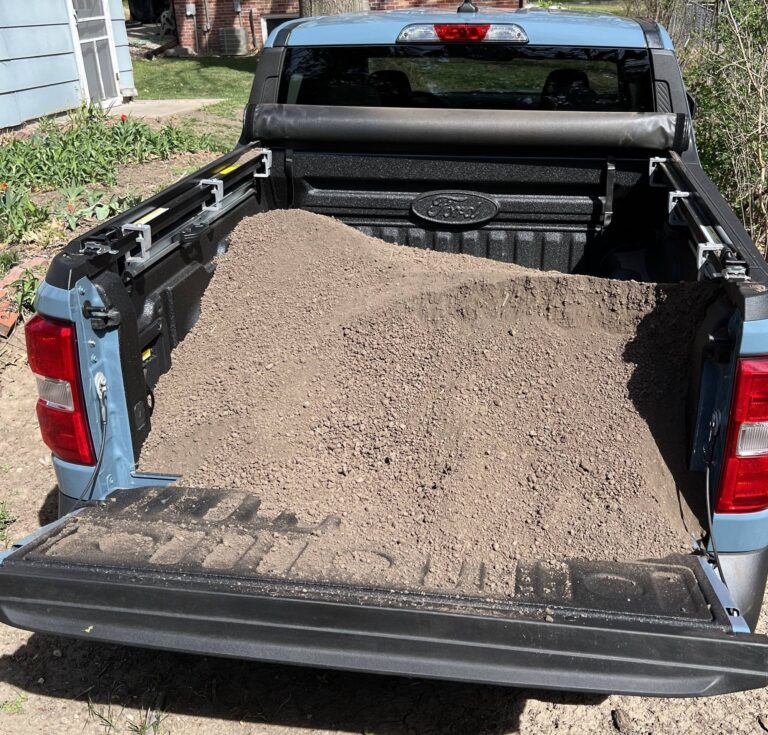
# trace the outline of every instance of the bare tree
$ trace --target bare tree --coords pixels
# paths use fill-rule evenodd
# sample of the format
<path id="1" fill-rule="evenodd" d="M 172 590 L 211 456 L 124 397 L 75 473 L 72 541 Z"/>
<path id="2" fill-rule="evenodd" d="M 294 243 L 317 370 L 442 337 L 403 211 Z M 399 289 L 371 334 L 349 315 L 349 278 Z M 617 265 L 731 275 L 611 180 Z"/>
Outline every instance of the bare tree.
<path id="1" fill-rule="evenodd" d="M 300 15 L 304 17 L 308 16 L 331 15 L 352 12 L 369 11 L 369 0 L 299 0 Z"/>
<path id="2" fill-rule="evenodd" d="M 692 45 L 685 49 L 684 68 L 687 84 L 699 101 L 699 112 L 696 119 L 696 132 L 703 161 L 710 175 L 728 197 L 756 241 L 764 251 L 768 252 L 768 0 L 721 0 L 718 21 L 709 41 Z"/>
<path id="3" fill-rule="evenodd" d="M 676 7 L 681 4 L 681 0 L 623 0 L 623 14 L 632 17 L 638 17 L 649 18 L 667 24 Z"/>

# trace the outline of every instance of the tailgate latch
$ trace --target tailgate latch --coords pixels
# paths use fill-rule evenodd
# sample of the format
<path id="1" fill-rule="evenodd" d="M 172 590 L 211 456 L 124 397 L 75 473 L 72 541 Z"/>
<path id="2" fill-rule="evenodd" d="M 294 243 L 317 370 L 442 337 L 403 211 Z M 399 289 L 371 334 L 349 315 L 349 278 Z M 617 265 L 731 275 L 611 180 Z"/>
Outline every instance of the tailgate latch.
<path id="1" fill-rule="evenodd" d="M 113 327 L 119 326 L 121 322 L 121 316 L 119 310 L 114 308 L 94 306 L 89 300 L 83 302 L 82 312 L 84 317 L 90 321 L 94 330 L 101 330 Z"/>

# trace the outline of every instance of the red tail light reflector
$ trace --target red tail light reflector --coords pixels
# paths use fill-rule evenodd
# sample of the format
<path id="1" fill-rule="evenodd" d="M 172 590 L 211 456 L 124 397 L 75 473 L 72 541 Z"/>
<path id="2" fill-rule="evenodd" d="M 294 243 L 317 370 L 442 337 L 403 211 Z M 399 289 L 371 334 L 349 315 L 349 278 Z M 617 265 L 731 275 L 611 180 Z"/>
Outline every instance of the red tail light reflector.
<path id="1" fill-rule="evenodd" d="M 768 357 L 758 358 L 741 358 L 737 362 L 732 401 L 726 438 L 725 453 L 716 508 L 717 513 L 736 513 L 755 512 L 768 508 Z"/>
<path id="2" fill-rule="evenodd" d="M 29 366 L 37 378 L 38 392 L 37 413 L 43 440 L 53 453 L 64 461 L 87 465 L 95 464 L 93 445 L 84 408 L 77 351 L 75 328 L 72 323 L 50 319 L 36 315 L 26 323 L 25 331 Z"/>

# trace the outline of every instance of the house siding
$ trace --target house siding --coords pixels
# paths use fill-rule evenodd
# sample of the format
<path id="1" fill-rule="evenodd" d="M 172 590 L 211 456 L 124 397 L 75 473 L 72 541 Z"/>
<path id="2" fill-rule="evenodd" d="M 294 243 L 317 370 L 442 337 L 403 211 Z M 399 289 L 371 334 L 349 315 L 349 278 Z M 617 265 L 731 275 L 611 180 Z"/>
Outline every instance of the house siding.
<path id="1" fill-rule="evenodd" d="M 80 79 L 70 25 L 70 0 L 25 0 L 21 2 L 0 0 L 0 129 L 16 126 L 39 117 L 63 112 L 77 108 L 85 97 Z M 121 0 L 109 0 L 109 4 L 120 75 L 120 91 L 125 96 L 135 95 L 133 74 Z"/>
<path id="2" fill-rule="evenodd" d="M 136 93 L 133 69 L 129 49 L 129 45 L 122 0 L 109 0 L 110 13 L 112 20 L 112 31 L 115 44 L 119 78 L 120 93 L 125 97 L 135 97 Z"/>

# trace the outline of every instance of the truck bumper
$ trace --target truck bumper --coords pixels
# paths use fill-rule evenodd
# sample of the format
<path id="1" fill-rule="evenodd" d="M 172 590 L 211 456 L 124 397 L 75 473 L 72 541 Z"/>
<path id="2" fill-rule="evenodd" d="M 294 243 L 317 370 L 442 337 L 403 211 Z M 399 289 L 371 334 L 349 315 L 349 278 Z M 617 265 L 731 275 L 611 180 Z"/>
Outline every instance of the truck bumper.
<path id="1" fill-rule="evenodd" d="M 720 560 L 728 585 L 729 591 L 742 616 L 753 630 L 756 626 L 761 612 L 768 575 L 768 547 L 755 551 L 732 553 L 720 553 Z"/>
<path id="2" fill-rule="evenodd" d="M 335 577 L 319 581 L 289 572 L 258 575 L 233 566 L 218 569 L 181 559 L 168 560 L 174 539 L 170 530 L 181 518 L 194 519 L 196 529 L 211 533 L 225 521 L 205 523 L 204 517 L 224 493 L 173 489 L 119 491 L 115 503 L 83 510 L 56 523 L 7 554 L 0 566 L 0 620 L 15 627 L 91 640 L 244 659 L 451 680 L 578 691 L 673 697 L 711 695 L 768 685 L 768 637 L 733 632 L 728 615 L 696 557 L 678 556 L 655 562 L 631 563 L 569 561 L 554 575 L 546 565 L 531 565 L 525 572 L 519 595 L 498 597 L 420 589 L 397 589 Z M 259 534 L 276 534 L 305 550 L 321 535 L 317 527 L 301 528 L 288 516 L 252 521 Z M 129 517 L 141 517 L 141 525 L 131 529 Z M 147 548 L 131 544 L 145 538 Z M 301 568 L 292 560 L 289 571 Z M 174 510 L 174 494 L 181 496 Z"/>

